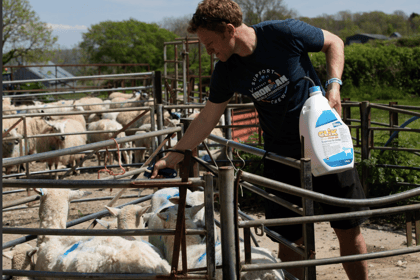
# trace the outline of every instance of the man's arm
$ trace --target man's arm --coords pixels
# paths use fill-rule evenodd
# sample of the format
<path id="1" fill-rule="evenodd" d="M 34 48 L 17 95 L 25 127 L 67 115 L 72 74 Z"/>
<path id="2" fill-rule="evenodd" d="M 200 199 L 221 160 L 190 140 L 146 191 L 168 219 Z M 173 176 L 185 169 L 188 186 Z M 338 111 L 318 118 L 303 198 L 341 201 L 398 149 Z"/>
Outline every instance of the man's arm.
<path id="1" fill-rule="evenodd" d="M 227 105 L 229 100 L 223 103 L 214 103 L 208 100 L 205 106 L 198 116 L 192 122 L 184 135 L 174 148 L 174 149 L 183 150 L 192 149 L 199 145 L 211 132 L 217 124 Z M 158 172 L 159 169 L 168 168 L 174 168 L 176 164 L 183 159 L 183 154 L 170 152 L 166 155 L 160 160 L 156 163 L 151 178 L 157 178 Z"/>
<path id="2" fill-rule="evenodd" d="M 322 49 L 326 56 L 327 72 L 327 80 L 332 78 L 336 78 L 341 79 L 342 74 L 344 66 L 344 44 L 342 40 L 337 36 L 325 30 L 322 30 L 324 35 L 324 45 Z M 329 101 L 330 107 L 335 108 L 339 115 L 341 115 L 341 109 L 340 86 L 337 82 L 329 84 L 327 89 L 326 96 Z"/>

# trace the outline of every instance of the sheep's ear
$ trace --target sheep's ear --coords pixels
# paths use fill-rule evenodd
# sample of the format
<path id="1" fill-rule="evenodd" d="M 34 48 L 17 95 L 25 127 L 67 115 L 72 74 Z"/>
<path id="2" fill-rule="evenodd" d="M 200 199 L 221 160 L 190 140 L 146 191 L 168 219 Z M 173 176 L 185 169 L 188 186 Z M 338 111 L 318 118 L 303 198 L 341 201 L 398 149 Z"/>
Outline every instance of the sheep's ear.
<path id="1" fill-rule="evenodd" d="M 180 200 L 179 196 L 177 197 L 173 197 L 169 198 L 169 201 L 173 203 L 174 204 L 178 205 L 179 204 L 179 200 Z"/>
<path id="2" fill-rule="evenodd" d="M 164 213 L 158 213 L 157 216 L 164 221 L 168 221 L 170 216 L 171 215 L 167 212 L 162 212 Z"/>
<path id="3" fill-rule="evenodd" d="M 111 223 L 107 221 L 105 221 L 101 219 L 96 219 L 96 222 L 103 226 L 104 228 L 109 229 L 110 227 L 110 225 Z"/>
<path id="4" fill-rule="evenodd" d="M 194 216 L 205 206 L 204 202 L 203 204 L 191 207 L 191 215 Z"/>
<path id="5" fill-rule="evenodd" d="M 92 194 L 92 192 L 77 190 L 71 190 L 69 194 L 69 199 L 71 200 L 81 198 Z"/>
<path id="6" fill-rule="evenodd" d="M 41 195 L 46 195 L 48 193 L 48 189 L 34 188 L 32 189 L 37 193 Z"/>
<path id="7" fill-rule="evenodd" d="M 116 208 L 112 207 L 105 206 L 105 207 L 112 215 L 116 217 L 121 213 L 121 209 Z"/>
<path id="8" fill-rule="evenodd" d="M 44 118 L 43 118 L 46 124 L 52 127 L 54 127 L 54 125 Z"/>
<path id="9" fill-rule="evenodd" d="M 2 252 L 2 255 L 7 258 L 11 260 L 13 259 L 14 252 L 12 251 L 8 251 L 6 252 Z"/>
<path id="10" fill-rule="evenodd" d="M 142 207 L 138 210 L 136 214 L 138 215 L 136 216 L 141 216 L 145 214 L 151 207 L 151 205 L 144 207 Z"/>
<path id="11" fill-rule="evenodd" d="M 144 223 L 148 223 L 149 220 L 152 215 L 154 215 L 154 213 L 146 213 L 144 214 L 143 215 L 143 219 Z"/>

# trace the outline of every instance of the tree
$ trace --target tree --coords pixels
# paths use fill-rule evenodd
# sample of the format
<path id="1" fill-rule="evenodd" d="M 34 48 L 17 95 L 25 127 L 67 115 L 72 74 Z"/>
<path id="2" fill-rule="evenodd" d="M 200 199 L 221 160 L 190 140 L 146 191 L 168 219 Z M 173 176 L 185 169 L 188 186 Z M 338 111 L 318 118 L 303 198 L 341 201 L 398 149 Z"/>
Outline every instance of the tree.
<path id="1" fill-rule="evenodd" d="M 283 0 L 237 0 L 238 5 L 241 7 L 243 14 L 243 22 L 249 25 L 253 25 L 262 21 L 270 20 L 292 18 L 297 16 L 297 12 L 293 10 L 289 10 L 283 2 Z"/>
<path id="2" fill-rule="evenodd" d="M 190 19 L 191 21 L 192 15 L 186 15 L 177 18 L 175 17 L 165 17 L 159 25 L 160 25 L 160 27 L 170 31 L 174 33 L 180 37 L 186 37 L 187 35 L 191 36 L 191 34 L 188 34 L 187 29 Z"/>
<path id="3" fill-rule="evenodd" d="M 87 33 L 83 33 L 83 40 L 80 44 L 80 48 L 85 52 L 90 63 L 148 63 L 153 71 L 163 68 L 163 56 L 164 42 L 171 41 L 178 37 L 173 33 L 160 27 L 156 24 L 149 24 L 132 19 L 118 22 L 109 21 L 101 22 L 90 27 Z"/>
<path id="4" fill-rule="evenodd" d="M 47 27 L 46 23 L 41 22 L 39 18 L 33 10 L 28 1 L 28 0 L 2 0 L 2 17 L 3 21 L 2 34 L 2 49 L 3 53 L 2 57 L 3 65 L 15 58 L 21 58 L 27 61 L 31 61 L 35 60 L 42 61 L 46 58 L 57 40 L 57 37 L 52 37 L 52 30 Z"/>

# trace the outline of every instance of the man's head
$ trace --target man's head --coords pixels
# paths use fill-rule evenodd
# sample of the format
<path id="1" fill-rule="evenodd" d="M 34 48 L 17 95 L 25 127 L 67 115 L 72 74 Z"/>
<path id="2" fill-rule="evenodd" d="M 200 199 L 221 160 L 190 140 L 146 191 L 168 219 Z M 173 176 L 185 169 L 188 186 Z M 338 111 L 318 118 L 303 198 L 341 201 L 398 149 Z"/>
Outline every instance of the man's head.
<path id="1" fill-rule="evenodd" d="M 224 33 L 226 28 L 227 24 L 231 24 L 235 27 L 239 27 L 242 23 L 242 12 L 238 4 L 230 0 L 205 0 L 200 2 L 192 19 L 190 20 L 188 29 L 186 30 L 190 33 L 196 33 L 199 28 L 202 28 L 220 33 Z"/>

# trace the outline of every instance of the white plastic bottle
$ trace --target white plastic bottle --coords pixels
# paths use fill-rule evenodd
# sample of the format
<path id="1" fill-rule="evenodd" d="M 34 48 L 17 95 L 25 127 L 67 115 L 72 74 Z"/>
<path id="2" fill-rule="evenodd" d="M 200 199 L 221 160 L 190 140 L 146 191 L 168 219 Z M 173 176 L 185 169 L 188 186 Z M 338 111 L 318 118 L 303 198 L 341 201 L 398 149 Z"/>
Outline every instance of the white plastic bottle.
<path id="1" fill-rule="evenodd" d="M 304 157 L 311 158 L 311 168 L 313 176 L 318 176 L 342 172 L 353 168 L 354 164 L 354 152 L 352 140 L 349 128 L 341 119 L 336 110 L 331 108 L 327 99 L 323 96 L 319 86 L 310 87 L 310 96 L 303 106 L 300 116 L 299 123 L 300 135 L 304 137 Z"/>

